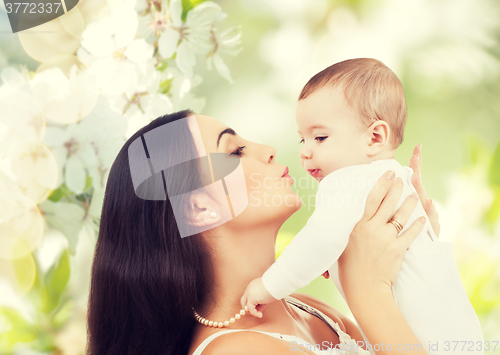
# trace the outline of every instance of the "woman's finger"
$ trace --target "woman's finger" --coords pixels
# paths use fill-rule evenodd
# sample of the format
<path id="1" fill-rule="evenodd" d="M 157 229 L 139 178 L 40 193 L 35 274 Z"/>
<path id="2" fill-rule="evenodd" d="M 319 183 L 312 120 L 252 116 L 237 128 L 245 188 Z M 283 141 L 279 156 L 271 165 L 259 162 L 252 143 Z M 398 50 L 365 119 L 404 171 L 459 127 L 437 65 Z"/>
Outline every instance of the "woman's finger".
<path id="1" fill-rule="evenodd" d="M 372 189 L 368 195 L 364 212 L 363 219 L 370 220 L 374 216 L 378 209 L 382 200 L 384 199 L 392 184 L 392 180 L 393 180 L 396 174 L 392 171 L 388 171 L 379 178 L 377 183 Z"/>
<path id="2" fill-rule="evenodd" d="M 425 206 L 425 203 L 429 200 L 428 195 L 422 183 L 421 175 L 415 172 L 413 173 L 411 181 L 417 192 L 421 201 L 423 206 Z"/>
<path id="3" fill-rule="evenodd" d="M 406 226 L 407 223 L 412 213 L 418 202 L 418 196 L 415 194 L 410 194 L 405 201 L 395 213 L 392 218 L 396 219 L 401 223 L 403 227 Z"/>
<path id="4" fill-rule="evenodd" d="M 415 172 L 419 174 L 421 173 L 421 144 L 419 144 L 413 149 L 413 154 L 410 160 L 410 168 Z"/>
<path id="5" fill-rule="evenodd" d="M 406 251 L 410 245 L 416 238 L 423 229 L 424 227 L 426 218 L 423 216 L 419 218 L 410 226 L 410 227 L 397 238 L 397 242 L 400 243 L 401 247 L 403 251 Z"/>
<path id="6" fill-rule="evenodd" d="M 421 143 L 414 148 L 413 155 L 410 161 L 410 166 L 414 171 L 411 181 L 416 190 L 418 194 L 423 207 L 428 217 L 432 227 L 436 235 L 439 236 L 440 231 L 439 216 L 436 210 L 435 205 L 429 197 L 424 187 L 422 182 L 421 167 L 422 162 L 421 147 Z"/>
<path id="7" fill-rule="evenodd" d="M 437 211 L 434 203 L 432 199 L 428 199 L 425 204 L 424 208 L 428 217 L 432 227 L 437 237 L 439 237 L 440 229 L 439 219 L 439 215 Z"/>
<path id="8" fill-rule="evenodd" d="M 424 207 L 428 199 L 428 196 L 422 182 L 421 166 L 422 164 L 421 147 L 421 143 L 414 148 L 412 159 L 411 157 L 410 162 L 410 167 L 414 172 L 411 179 L 412 183 L 415 188 Z"/>
<path id="9" fill-rule="evenodd" d="M 413 175 L 418 176 L 421 174 L 421 165 L 419 164 L 420 162 L 420 157 L 417 155 L 413 155 L 410 159 L 410 165 L 409 165 L 412 169 L 414 173 Z"/>
<path id="10" fill-rule="evenodd" d="M 403 189 L 403 182 L 401 178 L 394 179 L 394 181 L 375 215 L 372 219 L 377 219 L 380 221 L 387 222 L 394 213 L 395 210 L 402 193 Z"/>

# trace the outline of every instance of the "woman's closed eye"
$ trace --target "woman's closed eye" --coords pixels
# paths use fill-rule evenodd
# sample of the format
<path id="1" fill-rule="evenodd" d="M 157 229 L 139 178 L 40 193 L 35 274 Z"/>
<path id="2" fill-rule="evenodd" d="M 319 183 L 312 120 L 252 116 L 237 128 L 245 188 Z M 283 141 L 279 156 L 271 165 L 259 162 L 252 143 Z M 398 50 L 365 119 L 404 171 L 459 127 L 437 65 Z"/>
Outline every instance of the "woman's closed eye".
<path id="1" fill-rule="evenodd" d="M 240 157 L 244 154 L 243 153 L 242 151 L 244 147 L 245 149 L 245 146 L 241 146 L 239 147 L 234 151 L 230 154 Z"/>

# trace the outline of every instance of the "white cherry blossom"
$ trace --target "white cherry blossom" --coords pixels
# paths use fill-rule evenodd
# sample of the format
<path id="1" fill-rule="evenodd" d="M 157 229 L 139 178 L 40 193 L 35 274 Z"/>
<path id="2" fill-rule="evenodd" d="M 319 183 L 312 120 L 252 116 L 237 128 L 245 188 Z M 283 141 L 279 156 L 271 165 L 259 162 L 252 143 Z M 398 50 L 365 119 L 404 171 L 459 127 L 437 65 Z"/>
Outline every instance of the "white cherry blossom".
<path id="1" fill-rule="evenodd" d="M 126 123 L 126 119 L 115 111 L 111 110 L 105 98 L 101 97 L 100 101 L 91 114 L 80 122 L 64 127 L 48 127 L 45 142 L 52 150 L 57 160 L 60 174 L 58 186 L 64 182 L 66 186 L 77 195 L 83 193 L 85 189 L 87 175 L 92 178 L 92 186 L 99 188 L 104 187 L 108 171 L 119 149 L 124 143 Z"/>
<path id="2" fill-rule="evenodd" d="M 35 75 L 31 82 L 34 96 L 37 100 L 47 118 L 55 123 L 68 124 L 78 122 L 87 116 L 93 109 L 97 101 L 98 93 L 96 80 L 86 72 L 80 72 L 76 66 L 73 66 L 68 77 L 58 68 L 48 69 Z"/>
<path id="3" fill-rule="evenodd" d="M 89 66 L 89 73 L 96 81 L 99 88 L 105 93 L 116 95 L 124 94 L 131 96 L 138 81 L 137 65 L 151 59 L 155 48 L 143 38 L 135 38 L 138 26 L 137 14 L 134 9 L 135 2 L 127 2 L 120 6 L 116 7 L 110 16 L 89 24 L 82 35 L 82 49 L 77 52 L 78 56 Z"/>

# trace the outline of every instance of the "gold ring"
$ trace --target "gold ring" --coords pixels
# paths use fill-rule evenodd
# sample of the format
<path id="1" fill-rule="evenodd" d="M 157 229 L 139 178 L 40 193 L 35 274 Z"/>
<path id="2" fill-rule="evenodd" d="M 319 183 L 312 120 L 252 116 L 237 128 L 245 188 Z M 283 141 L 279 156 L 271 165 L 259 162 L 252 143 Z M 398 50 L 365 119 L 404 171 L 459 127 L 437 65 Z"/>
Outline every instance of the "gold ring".
<path id="1" fill-rule="evenodd" d="M 395 227 L 398 233 L 398 234 L 402 231 L 403 227 L 403 226 L 400 221 L 394 218 L 391 218 L 391 220 L 389 220 L 389 223 L 393 224 Z"/>

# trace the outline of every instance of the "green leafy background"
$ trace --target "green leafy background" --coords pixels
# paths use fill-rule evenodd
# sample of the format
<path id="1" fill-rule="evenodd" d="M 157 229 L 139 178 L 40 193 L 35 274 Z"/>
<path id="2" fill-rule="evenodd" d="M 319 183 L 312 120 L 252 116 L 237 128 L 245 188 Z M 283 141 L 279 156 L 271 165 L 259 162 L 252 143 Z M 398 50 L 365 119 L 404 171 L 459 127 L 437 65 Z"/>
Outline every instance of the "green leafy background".
<path id="1" fill-rule="evenodd" d="M 409 115 L 404 140 L 396 156 L 401 163 L 407 165 L 414 146 L 422 142 L 423 180 L 429 194 L 436 202 L 442 217 L 443 239 L 454 224 L 471 233 L 457 238 L 455 257 L 465 288 L 481 322 L 486 340 L 500 341 L 500 331 L 500 82 L 497 70 L 500 66 L 500 26 L 492 26 L 487 30 L 493 40 L 486 43 L 479 36 L 469 44 L 471 52 L 479 48 L 493 63 L 480 78 L 461 84 L 459 75 L 429 75 L 415 69 L 415 54 L 435 49 L 436 61 L 455 41 L 437 32 L 431 40 L 411 47 L 415 52 L 401 50 L 396 71 L 405 89 Z M 402 14 L 378 12 L 383 1 L 366 0 L 308 1 L 306 5 L 295 6 L 295 1 L 233 0 L 217 1 L 227 14 L 227 26 L 238 25 L 242 27 L 243 50 L 237 57 L 224 57 L 236 84 L 230 85 L 216 73 L 201 67 L 197 68 L 204 79 L 196 94 L 206 98 L 206 105 L 202 113 L 212 116 L 231 126 L 244 138 L 276 147 L 278 162 L 289 166 L 291 175 L 308 183 L 304 186 L 293 186 L 307 203 L 282 226 L 277 241 L 277 256 L 304 225 L 314 210 L 308 204 L 310 196 L 314 196 L 317 185 L 301 169 L 298 158 L 299 145 L 295 127 L 294 113 L 298 92 L 307 79 L 305 73 L 314 74 L 312 70 L 301 72 L 301 65 L 308 65 L 325 43 L 319 41 L 328 34 L 334 12 L 349 14 L 360 23 L 373 14 L 396 17 Z M 85 337 L 85 315 L 83 311 L 88 290 L 88 277 L 94 241 L 80 238 L 78 245 L 70 240 L 66 249 L 59 250 L 50 268 L 44 268 L 36 262 L 36 274 L 33 286 L 25 297 L 31 306 L 28 314 L 6 306 L 0 308 L 0 350 L 2 354 L 37 352 L 45 354 L 83 354 Z M 331 282 L 320 277 L 301 290 L 324 300 L 348 315 L 349 309 Z M 37 64 L 26 55 L 18 41 L 10 38 L 2 42 L 0 68 L 22 63 L 34 70 Z M 452 190 L 453 186 L 471 187 L 473 193 L 468 206 L 480 217 L 467 222 L 468 209 L 446 217 L 446 211 L 459 204 L 465 192 Z M 492 17 L 500 24 L 499 3 L 487 0 L 476 0 L 477 6 L 490 6 Z M 401 30 L 402 42 L 394 43 L 394 48 L 411 43 L 416 28 Z M 68 198 L 69 192 L 63 186 L 51 195 L 48 204 Z M 437 0 L 433 3 L 445 7 L 451 15 L 457 4 L 451 1 Z M 188 10 L 203 1 L 199 0 L 183 0 L 184 19 Z M 384 61 L 386 53 L 366 50 L 362 55 L 375 57 Z M 473 187 L 487 192 L 487 199 L 474 198 Z M 399 12 L 411 11 L 413 0 L 402 3 Z M 291 42 L 283 49 L 273 48 L 272 43 Z M 476 31 L 479 24 L 471 22 L 470 32 Z M 350 57 L 339 50 L 335 58 Z M 499 345 L 487 354 L 500 353 Z M 282 64 L 272 61 L 281 54 Z M 297 55 L 303 56 L 302 62 L 295 60 Z M 287 57 L 286 48 L 294 49 Z M 457 178 L 463 185 L 453 185 Z M 449 22 L 457 19 L 450 15 Z"/>

